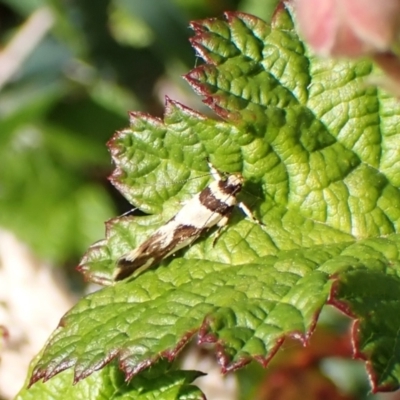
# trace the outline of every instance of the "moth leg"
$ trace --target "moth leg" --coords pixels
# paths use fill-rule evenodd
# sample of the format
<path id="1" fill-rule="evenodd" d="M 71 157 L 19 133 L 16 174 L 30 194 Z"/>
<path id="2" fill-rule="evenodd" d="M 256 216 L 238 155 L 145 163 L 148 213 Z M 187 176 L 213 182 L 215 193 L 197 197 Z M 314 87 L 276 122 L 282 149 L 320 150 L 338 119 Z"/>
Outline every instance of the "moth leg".
<path id="1" fill-rule="evenodd" d="M 239 208 L 240 207 L 243 212 L 249 219 L 258 224 L 262 226 L 265 226 L 265 224 L 254 216 L 250 209 L 249 209 L 245 203 L 241 202 L 240 202 L 237 204 Z"/>
<path id="2" fill-rule="evenodd" d="M 218 229 L 215 234 L 212 245 L 214 247 L 217 241 L 224 229 L 226 229 L 230 216 L 231 213 L 229 213 L 222 217 L 220 221 L 217 223 Z"/>

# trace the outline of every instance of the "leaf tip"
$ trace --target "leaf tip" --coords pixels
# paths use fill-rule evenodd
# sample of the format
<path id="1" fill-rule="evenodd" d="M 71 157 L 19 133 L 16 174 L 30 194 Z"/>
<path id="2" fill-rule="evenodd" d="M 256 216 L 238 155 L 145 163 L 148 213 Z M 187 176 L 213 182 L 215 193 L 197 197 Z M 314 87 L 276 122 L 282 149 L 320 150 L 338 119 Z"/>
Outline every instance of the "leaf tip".
<path id="1" fill-rule="evenodd" d="M 49 364 L 44 367 L 38 364 L 33 371 L 30 379 L 28 385 L 28 389 L 35 383 L 42 379 L 44 383 L 59 373 L 71 367 L 75 364 L 75 360 L 70 360 L 64 360 L 58 364 L 54 367 L 54 364 Z"/>
<path id="2" fill-rule="evenodd" d="M 333 278 L 334 280 L 330 290 L 329 296 L 327 300 L 327 304 L 331 305 L 339 310 L 351 318 L 357 318 L 351 310 L 351 306 L 343 300 L 339 300 L 340 284 L 340 280 L 339 276 L 334 276 L 330 278 Z"/>
<path id="3" fill-rule="evenodd" d="M 32 374 L 29 381 L 28 386 L 27 384 L 28 389 L 32 387 L 32 385 L 36 383 L 38 381 L 44 377 L 43 371 L 39 370 L 35 370 Z"/>
<path id="4" fill-rule="evenodd" d="M 207 67 L 207 65 L 203 65 L 201 66 L 193 69 L 188 73 L 183 75 L 183 79 L 186 80 L 196 93 L 200 95 L 206 95 L 207 93 L 204 85 L 200 83 L 200 79 L 202 76 L 204 72 Z"/>
<path id="5" fill-rule="evenodd" d="M 143 360 L 143 361 L 133 366 L 131 364 L 127 358 L 123 359 L 119 362 L 119 365 L 120 369 L 124 371 L 125 375 L 125 381 L 128 382 L 135 376 L 155 363 L 159 357 L 155 357 L 155 358 Z"/>
<path id="6" fill-rule="evenodd" d="M 178 354 L 186 345 L 194 335 L 196 333 L 196 329 L 194 329 L 189 331 L 181 337 L 176 346 L 163 352 L 162 353 L 162 357 L 165 357 L 171 362 L 175 359 Z"/>

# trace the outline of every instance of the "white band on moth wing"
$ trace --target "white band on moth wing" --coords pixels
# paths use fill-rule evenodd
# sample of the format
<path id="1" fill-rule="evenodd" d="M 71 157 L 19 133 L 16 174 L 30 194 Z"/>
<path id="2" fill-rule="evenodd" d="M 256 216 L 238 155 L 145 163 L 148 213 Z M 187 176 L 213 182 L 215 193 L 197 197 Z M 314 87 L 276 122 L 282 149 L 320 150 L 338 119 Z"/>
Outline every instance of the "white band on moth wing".
<path id="1" fill-rule="evenodd" d="M 194 227 L 198 229 L 208 228 L 213 226 L 220 220 L 222 216 L 218 212 L 210 210 L 202 204 L 199 198 L 199 195 L 197 195 L 189 201 L 188 204 L 179 211 L 173 219 L 180 225 L 189 225 Z"/>
<path id="2" fill-rule="evenodd" d="M 213 181 L 209 186 L 210 189 L 214 197 L 221 202 L 229 206 L 233 206 L 236 205 L 237 201 L 235 195 L 227 194 L 228 193 L 222 191 L 219 186 L 219 181 Z"/>

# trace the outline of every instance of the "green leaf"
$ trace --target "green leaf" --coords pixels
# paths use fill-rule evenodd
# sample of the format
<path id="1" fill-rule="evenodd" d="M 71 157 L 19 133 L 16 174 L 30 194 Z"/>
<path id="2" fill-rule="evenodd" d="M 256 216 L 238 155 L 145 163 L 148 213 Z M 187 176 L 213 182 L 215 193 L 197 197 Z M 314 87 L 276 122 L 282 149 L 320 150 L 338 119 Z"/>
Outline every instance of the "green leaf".
<path id="1" fill-rule="evenodd" d="M 252 356 L 264 364 L 286 335 L 295 335 L 306 343 L 321 308 L 328 298 L 332 281 L 328 278 L 333 273 L 359 268 L 364 268 L 386 272 L 389 254 L 381 253 L 379 262 L 365 250 L 379 246 L 379 240 L 368 239 L 359 243 L 324 246 L 307 250 L 281 252 L 278 257 L 267 256 L 251 264 L 242 262 L 238 265 L 213 261 L 175 259 L 169 265 L 141 275 L 135 280 L 112 286 L 88 296 L 66 315 L 48 343 L 47 353 L 34 370 L 33 380 L 48 379 L 65 367 L 67 361 L 75 365 L 75 381 L 82 379 L 112 358 L 118 357 L 128 379 L 161 357 L 174 358 L 179 350 L 199 331 L 198 343 L 217 343 L 219 361 L 226 373 L 250 362 Z M 232 239 L 226 241 L 232 253 L 242 239 L 238 228 Z M 392 251 L 400 249 L 400 236 L 394 235 L 387 239 Z"/>
<path id="2" fill-rule="evenodd" d="M 74 367 L 77 382 L 116 357 L 129 379 L 161 358 L 172 360 L 193 335 L 198 334 L 198 343 L 214 343 L 223 372 L 234 370 L 255 359 L 265 366 L 287 336 L 293 336 L 306 343 L 313 330 L 321 308 L 329 300 L 357 318 L 363 318 L 369 285 L 352 289 L 352 284 L 342 286 L 356 270 L 380 278 L 381 290 L 374 290 L 376 303 L 384 293 L 385 276 L 395 286 L 399 272 L 400 174 L 395 173 L 400 161 L 398 127 L 400 108 L 394 99 L 364 81 L 374 71 L 370 63 L 321 60 L 310 55 L 296 34 L 289 14 L 282 9 L 276 15 L 271 27 L 250 15 L 227 13 L 224 21 L 214 19 L 193 23 L 196 34 L 191 43 L 207 62 L 189 73 L 185 78 L 225 122 L 212 120 L 168 99 L 163 121 L 142 113 L 131 113 L 131 127 L 116 134 L 108 144 L 116 167 L 111 181 L 134 206 L 151 215 L 144 217 L 123 217 L 108 222 L 106 239 L 92 246 L 81 262 L 80 268 L 89 280 L 110 286 L 81 300 L 61 321 L 34 370 L 31 382 L 50 378 L 68 367 Z M 264 224 L 260 226 L 236 212 L 214 247 L 212 232 L 135 279 L 113 285 L 112 275 L 116 260 L 141 243 L 180 208 L 180 202 L 190 198 L 209 182 L 207 158 L 220 170 L 228 172 L 241 171 L 246 181 L 242 197 Z M 397 371 L 400 355 L 395 347 L 397 319 L 393 318 L 393 326 L 378 328 L 390 338 L 380 354 L 379 340 L 369 341 L 367 354 L 373 390 L 398 387 L 400 377 Z M 356 332 L 362 350 L 372 331 L 379 336 L 376 324 L 360 325 L 366 332 Z M 392 302 L 390 308 L 378 307 L 376 321 L 383 321 L 397 310 Z M 365 294 L 356 298 L 361 306 L 350 297 L 358 291 Z"/>
<path id="3" fill-rule="evenodd" d="M 89 177 L 94 169 L 98 175 L 100 167 L 108 168 L 107 152 L 103 144 L 98 144 L 83 134 L 79 134 L 79 128 L 82 123 L 84 111 L 92 115 L 102 114 L 103 118 L 97 123 L 90 123 L 97 135 L 100 126 L 116 126 L 115 122 L 116 116 L 99 107 L 93 106 L 89 100 L 85 105 L 82 100 L 76 113 L 69 106 L 69 117 L 76 122 L 67 122 L 63 116 L 63 107 L 55 105 L 65 93 L 65 89 L 60 84 L 50 85 L 27 84 L 23 90 L 21 87 L 7 90 L 0 97 L 0 132 L 4 132 L 0 138 L 0 156 L 5 166 L 1 172 L 0 209 L 0 225 L 5 228 L 11 230 L 45 259 L 64 261 L 83 252 L 89 244 L 101 236 L 103 229 L 103 221 L 114 214 L 109 194 L 97 182 L 90 182 Z M 47 116 L 52 108 L 50 123 Z M 80 130 L 84 132 L 88 127 L 84 126 Z M 86 176 L 81 175 L 84 170 Z"/>
<path id="4" fill-rule="evenodd" d="M 341 274 L 339 279 L 333 289 L 332 304 L 357 319 L 352 328 L 353 339 L 356 343 L 356 356 L 367 361 L 367 370 L 376 384 L 375 390 L 386 390 L 398 386 L 400 373 L 399 356 L 400 352 L 399 345 L 399 334 L 400 318 L 399 314 L 400 302 L 400 279 L 398 275 L 399 267 L 398 263 L 387 270 L 372 271 L 364 269 L 359 269 L 345 272 Z"/>
<path id="5" fill-rule="evenodd" d="M 123 373 L 112 363 L 101 370 L 95 372 L 87 379 L 72 386 L 73 375 L 71 370 L 65 371 L 47 383 L 39 383 L 31 388 L 27 387 L 27 382 L 17 396 L 15 400 L 52 400 L 56 399 L 93 400 L 105 399 L 112 400 L 120 399 L 145 400 L 159 399 L 164 400 L 204 400 L 204 395 L 197 387 L 189 384 L 195 379 L 203 375 L 196 371 L 167 371 L 164 363 L 159 363 L 140 375 L 133 382 L 125 383 Z"/>

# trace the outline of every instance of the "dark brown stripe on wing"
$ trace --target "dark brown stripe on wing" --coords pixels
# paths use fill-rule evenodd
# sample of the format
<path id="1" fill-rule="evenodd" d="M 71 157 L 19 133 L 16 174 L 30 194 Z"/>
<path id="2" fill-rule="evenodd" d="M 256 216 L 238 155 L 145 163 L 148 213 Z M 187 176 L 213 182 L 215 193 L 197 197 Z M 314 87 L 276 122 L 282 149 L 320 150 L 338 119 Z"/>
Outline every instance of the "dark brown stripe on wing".
<path id="1" fill-rule="evenodd" d="M 237 183 L 235 184 L 229 183 L 232 182 L 228 179 L 226 180 L 222 180 L 218 182 L 218 186 L 221 192 L 231 196 L 235 196 L 241 189 L 242 188 L 242 184 Z"/>
<path id="2" fill-rule="evenodd" d="M 200 193 L 199 198 L 201 204 L 208 209 L 213 212 L 217 213 L 221 215 L 224 215 L 229 212 L 232 208 L 232 206 L 230 206 L 224 202 L 215 197 L 210 188 L 208 187 L 207 187 Z M 229 196 L 229 194 L 226 195 Z"/>
<path id="3" fill-rule="evenodd" d="M 191 225 L 179 225 L 175 231 L 172 239 L 170 243 L 165 248 L 163 252 L 163 258 L 167 257 L 170 254 L 181 249 L 186 246 L 190 244 L 198 238 L 204 230 L 203 228 L 199 229 Z"/>
<path id="4" fill-rule="evenodd" d="M 179 238 L 188 238 L 199 235 L 201 233 L 201 229 L 199 229 L 191 225 L 179 225 L 177 229 L 176 229 L 174 233 L 174 237 L 173 241 L 179 240 Z"/>
<path id="5" fill-rule="evenodd" d="M 124 257 L 120 258 L 117 262 L 116 270 L 114 274 L 114 280 L 119 281 L 129 277 L 138 269 L 144 265 L 152 258 L 154 259 L 149 263 L 148 268 L 154 265 L 156 260 L 149 254 L 140 256 L 134 260 L 130 260 Z"/>
<path id="6" fill-rule="evenodd" d="M 179 247 L 181 243 L 189 239 L 194 242 L 203 231 L 205 229 L 199 229 L 190 225 L 180 225 L 175 231 L 171 240 L 168 244 L 164 243 L 162 236 L 156 233 L 143 243 L 138 249 L 139 255 L 134 259 L 129 259 L 129 255 L 122 257 L 117 261 L 116 269 L 113 280 L 118 281 L 129 277 L 137 270 L 148 263 L 147 268 L 149 268 L 159 263 L 172 252 L 177 251 L 182 247 Z"/>

